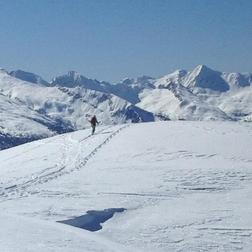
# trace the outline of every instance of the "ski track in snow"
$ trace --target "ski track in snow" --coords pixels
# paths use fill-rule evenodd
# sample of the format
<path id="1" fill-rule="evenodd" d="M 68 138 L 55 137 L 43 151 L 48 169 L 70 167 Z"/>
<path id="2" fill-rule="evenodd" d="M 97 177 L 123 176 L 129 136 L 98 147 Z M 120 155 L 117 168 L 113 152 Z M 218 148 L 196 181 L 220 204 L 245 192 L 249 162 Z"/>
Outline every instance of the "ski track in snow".
<path id="1" fill-rule="evenodd" d="M 9 182 L 8 186 L 2 186 L 2 192 L 1 190 L 0 195 L 4 200 L 8 200 L 17 198 L 26 197 L 37 192 L 27 190 L 34 185 L 43 184 L 55 179 L 59 177 L 73 172 L 82 169 L 86 164 L 102 147 L 110 142 L 112 138 L 122 131 L 124 129 L 131 125 L 125 125 L 114 131 L 108 131 L 112 126 L 107 127 L 97 132 L 93 135 L 91 134 L 84 138 L 78 141 L 72 139 L 71 135 L 67 134 L 63 136 L 63 143 L 60 151 L 62 154 L 61 162 L 51 167 L 47 167 L 41 171 L 34 173 L 26 177 L 23 177 L 13 181 Z M 100 134 L 106 134 L 111 133 L 106 139 L 92 150 L 89 154 L 82 158 L 81 147 L 81 143 L 85 143 L 85 141 L 91 137 L 95 137 Z M 71 145 L 74 143 L 78 143 L 78 148 L 79 148 L 76 152 L 74 159 L 68 154 L 71 149 Z M 71 159 L 70 161 L 75 163 L 74 167 L 70 169 L 66 169 L 70 157 Z M 35 149 L 31 148 L 17 155 L 18 156 L 28 152 Z M 40 144 L 34 148 L 38 148 L 44 144 Z M 20 183 L 17 183 L 20 179 L 24 181 Z M 54 140 L 50 140 L 46 142 L 48 143 Z M 17 156 L 11 157 L 13 158 Z"/>
<path id="2" fill-rule="evenodd" d="M 21 210 L 11 210 L 21 216 L 25 215 L 37 219 L 45 219 L 53 222 L 83 214 L 88 210 L 98 210 L 104 207 L 125 207 L 128 211 L 107 223 L 99 234 L 106 239 L 125 246 L 131 251 L 164 252 L 169 251 L 185 252 L 192 251 L 209 251 L 213 252 L 240 251 L 250 252 L 252 232 L 250 219 L 248 213 L 251 208 L 248 200 L 251 193 L 250 187 L 252 179 L 251 160 L 249 153 L 251 146 L 247 140 L 252 131 L 240 132 L 237 124 L 216 127 L 204 126 L 184 126 L 180 123 L 159 124 L 157 128 L 152 124 L 134 125 L 113 140 L 113 144 L 108 144 L 114 137 L 129 125 L 109 127 L 100 130 L 93 136 L 66 134 L 58 137 L 55 146 L 59 146 L 58 160 L 52 166 L 50 162 L 38 172 L 11 180 L 1 184 L 2 190 L 0 198 L 5 208 L 19 206 Z M 68 174 L 73 174 L 60 180 L 56 179 Z M 35 206 L 29 209 L 31 202 L 36 202 Z M 27 149 L 22 153 L 29 153 L 33 148 Z M 219 139 L 212 148 L 212 141 Z M 227 144 L 226 139 L 234 139 Z M 33 149 L 43 145 L 39 143 Z M 22 197 L 22 201 L 13 201 Z M 23 155 L 19 153 L 12 158 Z M 227 137 L 223 137 L 225 129 Z M 80 173 L 72 173 L 81 169 Z M 6 160 L 12 160 L 8 155 Z M 237 127 L 234 131 L 231 127 Z M 187 133 L 183 134 L 184 129 Z"/>

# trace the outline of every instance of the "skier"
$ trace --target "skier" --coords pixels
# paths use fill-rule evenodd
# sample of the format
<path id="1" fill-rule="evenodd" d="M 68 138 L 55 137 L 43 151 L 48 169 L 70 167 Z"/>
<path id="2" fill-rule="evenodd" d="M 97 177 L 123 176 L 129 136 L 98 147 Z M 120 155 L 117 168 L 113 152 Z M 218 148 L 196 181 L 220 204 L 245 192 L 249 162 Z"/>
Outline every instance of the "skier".
<path id="1" fill-rule="evenodd" d="M 96 116 L 94 114 L 93 116 L 89 122 L 91 123 L 92 131 L 92 136 L 95 132 L 96 124 L 98 123 L 99 124 L 99 122 L 97 120 Z"/>

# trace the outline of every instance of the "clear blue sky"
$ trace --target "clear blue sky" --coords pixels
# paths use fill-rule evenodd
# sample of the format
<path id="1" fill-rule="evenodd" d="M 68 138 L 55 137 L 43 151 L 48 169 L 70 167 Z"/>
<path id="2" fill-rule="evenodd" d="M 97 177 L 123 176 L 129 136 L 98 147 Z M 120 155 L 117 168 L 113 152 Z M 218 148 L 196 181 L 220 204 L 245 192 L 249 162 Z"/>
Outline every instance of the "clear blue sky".
<path id="1" fill-rule="evenodd" d="M 136 77 L 144 74 L 158 77 L 168 73 L 178 68 L 191 69 L 199 64 L 205 64 L 214 69 L 225 71 L 236 71 L 245 72 L 252 71 L 252 0 L 246 0 L 91 0 L 0 0 L 0 66 L 8 70 L 21 69 L 34 72 L 49 80 L 56 75 L 62 74 L 70 70 L 75 70 L 90 78 L 95 78 L 100 80 L 117 81 L 125 77 Z"/>

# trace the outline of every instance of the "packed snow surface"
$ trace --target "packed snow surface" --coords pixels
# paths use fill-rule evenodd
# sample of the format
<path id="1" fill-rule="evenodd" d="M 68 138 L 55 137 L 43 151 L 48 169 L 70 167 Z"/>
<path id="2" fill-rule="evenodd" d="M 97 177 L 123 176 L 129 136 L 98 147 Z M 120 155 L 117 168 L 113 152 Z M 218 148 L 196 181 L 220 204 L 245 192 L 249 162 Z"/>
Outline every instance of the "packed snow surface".
<path id="1" fill-rule="evenodd" d="M 170 122 L 161 122 L 98 127 L 94 136 L 90 135 L 90 130 L 83 130 L 56 136 L 11 148 L 0 152 L 0 203 L 1 207 L 0 220 L 0 251 L 10 252 L 45 251 L 75 251 L 155 251 L 159 252 L 170 251 L 251 251 L 252 247 L 252 156 L 252 125 L 248 123 L 228 122 Z M 101 223 L 95 219 L 103 227 L 94 233 L 78 227 L 87 213 L 101 213 L 107 209 L 125 209 L 115 213 Z M 73 219 L 75 226 L 68 225 L 60 222 Z"/>

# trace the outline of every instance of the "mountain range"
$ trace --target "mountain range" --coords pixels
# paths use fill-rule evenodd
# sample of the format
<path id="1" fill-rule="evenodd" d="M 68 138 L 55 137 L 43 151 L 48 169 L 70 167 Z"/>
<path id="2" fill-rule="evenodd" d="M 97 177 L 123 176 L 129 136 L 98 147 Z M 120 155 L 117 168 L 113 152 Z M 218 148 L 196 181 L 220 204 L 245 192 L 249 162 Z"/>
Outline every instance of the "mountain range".
<path id="1" fill-rule="evenodd" d="M 136 78 L 126 78 L 118 83 L 111 83 L 88 78 L 74 71 L 70 71 L 66 74 L 53 78 L 50 83 L 38 75 L 20 70 L 9 72 L 0 68 L 0 150 L 36 139 L 88 127 L 90 115 L 96 114 L 102 124 L 117 124 L 129 122 L 146 122 L 160 120 L 211 120 L 252 121 L 252 73 L 227 73 L 213 70 L 204 65 L 199 65 L 191 71 L 183 70 L 177 70 L 160 78 L 155 78 L 148 76 L 143 76 Z"/>

